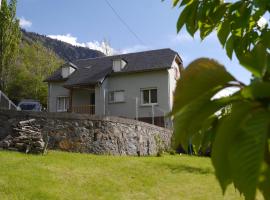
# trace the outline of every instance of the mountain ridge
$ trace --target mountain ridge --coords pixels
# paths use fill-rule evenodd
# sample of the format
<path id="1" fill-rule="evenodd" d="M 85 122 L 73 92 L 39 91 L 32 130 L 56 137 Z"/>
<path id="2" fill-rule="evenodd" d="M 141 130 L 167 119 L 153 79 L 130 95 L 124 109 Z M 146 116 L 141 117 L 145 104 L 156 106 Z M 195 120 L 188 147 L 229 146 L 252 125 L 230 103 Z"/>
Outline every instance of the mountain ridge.
<path id="1" fill-rule="evenodd" d="M 83 59 L 101 57 L 106 55 L 102 53 L 102 52 L 84 47 L 74 46 L 68 43 L 55 39 L 50 38 L 44 35 L 32 32 L 26 32 L 28 31 L 22 29 L 22 41 L 26 42 L 29 44 L 37 42 L 42 44 L 45 48 L 52 50 L 57 56 L 67 62 L 71 62 L 79 59 Z"/>

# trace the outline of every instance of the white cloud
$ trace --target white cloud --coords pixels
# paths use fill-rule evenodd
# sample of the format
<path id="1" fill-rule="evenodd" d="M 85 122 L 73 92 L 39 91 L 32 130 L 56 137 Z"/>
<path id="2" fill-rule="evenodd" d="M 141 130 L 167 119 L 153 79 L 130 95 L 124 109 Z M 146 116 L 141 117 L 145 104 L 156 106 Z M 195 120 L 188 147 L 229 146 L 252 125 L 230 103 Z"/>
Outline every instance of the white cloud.
<path id="1" fill-rule="evenodd" d="M 56 39 L 70 44 L 76 46 L 85 47 L 91 49 L 97 50 L 102 52 L 106 55 L 112 55 L 129 53 L 147 50 L 149 49 L 149 47 L 142 45 L 135 45 L 131 47 L 124 48 L 119 50 L 117 50 L 111 47 L 109 43 L 105 40 L 100 42 L 98 41 L 83 42 L 83 43 L 78 42 L 78 38 L 68 33 L 69 34 L 63 35 L 46 35 L 49 37 L 53 39 Z"/>
<path id="2" fill-rule="evenodd" d="M 32 26 L 32 22 L 28 20 L 23 17 L 19 18 L 19 23 L 20 27 L 25 28 L 30 28 Z"/>
<path id="3" fill-rule="evenodd" d="M 81 44 L 77 43 L 77 38 L 72 36 L 71 34 L 68 34 L 64 35 L 48 35 L 49 38 L 50 36 L 50 38 L 59 40 L 73 45 L 76 46 L 81 46 Z"/>
<path id="4" fill-rule="evenodd" d="M 107 41 L 97 42 L 99 41 L 94 41 L 82 43 L 77 42 L 78 39 L 70 34 L 65 34 L 67 35 L 48 35 L 48 37 L 62 41 L 70 44 L 76 46 L 85 47 L 91 49 L 97 50 L 102 52 L 107 55 L 112 55 L 117 53 L 117 51 L 111 47 L 109 43 Z"/>
<path id="5" fill-rule="evenodd" d="M 85 47 L 92 49 L 94 49 L 102 52 L 106 55 L 112 55 L 117 54 L 117 51 L 110 46 L 109 42 L 105 41 L 100 42 L 96 41 L 92 41 L 94 42 L 89 42 L 85 43 Z"/>

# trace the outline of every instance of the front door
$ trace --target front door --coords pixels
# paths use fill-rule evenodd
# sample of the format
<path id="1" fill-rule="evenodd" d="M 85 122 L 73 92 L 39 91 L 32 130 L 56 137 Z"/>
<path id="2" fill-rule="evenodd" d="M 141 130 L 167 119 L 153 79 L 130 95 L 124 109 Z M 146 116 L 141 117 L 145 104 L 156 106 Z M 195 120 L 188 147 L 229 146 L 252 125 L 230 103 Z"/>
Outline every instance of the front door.
<path id="1" fill-rule="evenodd" d="M 95 93 L 93 92 L 94 93 L 90 93 L 90 105 L 95 105 Z"/>
<path id="2" fill-rule="evenodd" d="M 91 93 L 90 94 L 90 114 L 94 115 L 95 113 L 95 93 L 93 92 Z"/>

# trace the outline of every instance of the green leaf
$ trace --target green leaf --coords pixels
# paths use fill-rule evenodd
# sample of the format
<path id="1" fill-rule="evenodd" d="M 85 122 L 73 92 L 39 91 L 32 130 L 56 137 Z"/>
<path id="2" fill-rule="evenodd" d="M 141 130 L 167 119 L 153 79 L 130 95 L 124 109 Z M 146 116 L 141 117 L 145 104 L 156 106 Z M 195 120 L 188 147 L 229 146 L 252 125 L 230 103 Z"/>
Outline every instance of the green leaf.
<path id="1" fill-rule="evenodd" d="M 192 100 L 190 103 L 183 107 L 180 111 L 175 114 L 174 119 L 174 136 L 173 134 L 174 147 L 176 148 L 181 144 L 183 148 L 186 148 L 192 136 L 192 135 L 196 134 L 199 130 L 204 121 L 205 120 L 210 116 L 214 114 L 220 107 L 221 106 L 215 103 L 216 102 L 211 102 L 210 98 L 220 90 L 222 89 L 222 87 L 218 87 L 209 91 L 197 98 Z M 191 121 L 196 117 L 201 119 L 203 120 L 194 120 L 193 123 Z M 200 114 L 200 117 L 196 116 Z"/>
<path id="2" fill-rule="evenodd" d="M 231 113 L 222 121 L 218 129 L 216 137 L 214 142 L 212 154 L 212 161 L 216 170 L 216 174 L 223 190 L 225 192 L 227 185 L 233 182 L 235 186 L 240 192 L 244 194 L 247 200 L 254 200 L 257 185 L 259 180 L 260 170 L 263 161 L 265 140 L 267 135 L 270 118 L 269 113 L 262 109 L 254 109 L 251 103 L 246 103 L 242 102 L 233 104 Z"/>
<path id="3" fill-rule="evenodd" d="M 239 56 L 238 57 L 239 60 L 241 65 L 242 65 L 254 75 L 254 76 L 259 77 L 263 77 L 263 76 L 267 69 L 268 55 L 267 51 L 264 45 L 260 43 L 257 43 L 251 52 L 247 52 L 242 54 Z"/>
<path id="4" fill-rule="evenodd" d="M 180 3 L 180 7 L 191 3 L 193 0 L 182 0 L 181 5 Z"/>
<path id="5" fill-rule="evenodd" d="M 241 125 L 241 129 L 244 130 L 239 132 L 233 139 L 230 150 L 229 161 L 231 168 L 233 180 L 234 184 L 239 191 L 244 194 L 247 200 L 255 200 L 256 189 L 259 179 L 261 167 L 264 159 L 265 143 L 269 125 L 270 118 L 269 113 L 263 110 L 257 110 L 246 116 L 246 118 Z"/>
<path id="6" fill-rule="evenodd" d="M 216 133 L 216 129 L 218 121 L 218 117 L 215 115 L 211 116 L 204 122 L 209 124 L 203 124 L 202 133 L 203 133 L 203 137 L 201 143 L 201 148 L 202 152 L 205 152 L 213 143 Z"/>
<path id="7" fill-rule="evenodd" d="M 173 0 L 173 7 L 174 7 L 178 4 L 180 0 Z"/>
<path id="8" fill-rule="evenodd" d="M 240 106 L 238 110 L 235 110 L 234 107 L 236 107 L 240 105 L 235 103 L 233 107 L 233 111 L 230 115 L 226 116 L 221 122 L 218 128 L 218 131 L 213 145 L 212 152 L 212 161 L 215 168 L 216 176 L 220 184 L 223 191 L 223 193 L 225 193 L 227 186 L 233 181 L 232 179 L 231 168 L 228 166 L 229 162 L 229 156 L 228 149 L 232 142 L 234 134 L 235 136 L 239 131 L 237 128 L 239 123 L 242 119 L 243 116 L 249 111 L 250 107 L 245 104 L 242 106 Z"/>
<path id="9" fill-rule="evenodd" d="M 189 6 L 186 6 L 180 15 L 177 22 L 177 33 L 179 33 L 183 26 L 185 24 L 188 17 L 189 16 L 190 8 Z"/>
<path id="10" fill-rule="evenodd" d="M 224 47 L 225 44 L 230 33 L 230 21 L 226 19 L 221 25 L 218 31 L 218 38 L 223 47 Z"/>
<path id="11" fill-rule="evenodd" d="M 215 22 L 213 23 L 219 23 L 220 21 L 224 16 L 229 6 L 229 3 L 221 3 L 223 4 L 219 4 L 215 7 L 214 11 L 213 16 L 211 19 Z"/>
<path id="12" fill-rule="evenodd" d="M 201 40 L 203 40 L 212 32 L 214 27 L 211 26 L 207 24 L 203 23 L 204 24 L 200 25 L 200 36 Z"/>
<path id="13" fill-rule="evenodd" d="M 255 82 L 250 85 L 242 89 L 241 94 L 244 98 L 252 99 L 253 100 L 266 98 L 270 98 L 270 83 L 268 82 Z"/>
<path id="14" fill-rule="evenodd" d="M 227 55 L 231 60 L 232 58 L 232 57 L 234 46 L 234 37 L 235 36 L 231 35 L 226 43 L 226 51 Z"/>
<path id="15" fill-rule="evenodd" d="M 197 141 L 203 138 L 203 129 L 207 129 L 210 127 L 206 127 L 207 122 L 209 118 L 213 117 L 216 112 L 233 102 L 240 99 L 236 96 L 232 96 L 221 98 L 222 99 L 211 100 L 214 95 L 219 91 L 225 87 L 219 86 L 201 95 L 193 100 L 188 104 L 181 109 L 174 117 L 174 147 L 177 148 L 181 144 L 185 148 L 193 137 L 192 142 L 195 140 Z M 199 148 L 198 144 L 196 147 Z M 194 143 L 199 143 L 198 141 Z"/>
<path id="16" fill-rule="evenodd" d="M 238 1 L 230 5 L 230 12 L 232 12 L 236 10 L 239 10 L 241 6 L 242 6 L 244 2 L 242 1 Z"/>
<path id="17" fill-rule="evenodd" d="M 233 181 L 232 179 L 231 168 L 228 166 L 229 162 L 229 154 L 228 152 L 234 136 L 235 135 L 239 132 L 238 127 L 239 123 L 242 121 L 243 117 L 244 116 L 248 113 L 250 109 L 250 105 L 238 103 L 232 105 L 232 113 L 228 116 L 224 117 L 220 123 L 213 145 L 212 152 L 212 162 L 215 168 L 215 171 L 217 179 L 218 179 L 223 191 L 223 193 L 225 193 L 227 186 Z"/>
<path id="18" fill-rule="evenodd" d="M 194 61 L 190 64 L 187 67 L 183 72 L 181 79 L 177 83 L 175 94 L 175 101 L 172 113 L 173 114 L 177 113 L 179 110 L 189 103 L 203 94 L 217 87 L 221 86 L 221 88 L 229 82 L 235 80 L 235 78 L 227 72 L 224 66 L 213 60 L 206 58 L 201 58 Z"/>
<path id="19" fill-rule="evenodd" d="M 248 5 L 250 4 L 247 2 L 243 2 L 243 3 L 240 9 L 239 8 L 239 13 L 240 13 L 239 17 L 235 18 L 235 20 L 236 24 L 235 22 L 237 28 L 244 28 L 248 26 L 249 25 L 250 17 L 252 9 L 252 7 Z"/>
<path id="20" fill-rule="evenodd" d="M 186 23 L 186 28 L 190 35 L 194 36 L 195 33 L 198 29 L 197 12 L 198 7 L 199 3 L 199 1 L 193 1 L 190 5 L 185 8 L 190 7 L 189 10 L 190 11 L 187 18 Z"/>
<path id="21" fill-rule="evenodd" d="M 260 178 L 259 188 L 263 195 L 265 199 L 266 200 L 270 200 L 270 180 L 269 182 L 270 178 L 270 169 L 269 165 L 265 164 L 264 163 L 263 170 L 263 171 Z"/>
<path id="22" fill-rule="evenodd" d="M 268 30 L 270 29 L 266 30 L 263 32 L 262 33 L 262 41 L 265 46 L 269 49 L 270 49 L 270 30 Z"/>

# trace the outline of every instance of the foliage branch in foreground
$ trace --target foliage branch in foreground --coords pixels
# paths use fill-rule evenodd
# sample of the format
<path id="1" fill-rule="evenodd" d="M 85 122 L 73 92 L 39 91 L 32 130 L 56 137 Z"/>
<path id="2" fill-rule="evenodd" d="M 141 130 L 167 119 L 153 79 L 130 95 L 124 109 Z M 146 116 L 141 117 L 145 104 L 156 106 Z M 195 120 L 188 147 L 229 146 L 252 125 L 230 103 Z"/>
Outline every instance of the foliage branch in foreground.
<path id="1" fill-rule="evenodd" d="M 172 112 L 175 122 L 174 144 L 176 148 L 181 144 L 185 149 L 191 141 L 197 153 L 200 148 L 203 152 L 206 148 L 212 147 L 212 162 L 214 166 L 217 178 L 224 192 L 229 184 L 233 184 L 247 200 L 254 200 L 256 196 L 256 191 L 260 190 L 265 199 L 270 199 L 270 53 L 270 32 L 267 22 L 262 24 L 262 16 L 269 16 L 270 6 L 270 0 L 242 0 L 226 3 L 220 0 L 173 0 L 173 6 L 178 6 L 182 9 L 177 25 L 178 32 L 185 26 L 188 32 L 192 37 L 198 31 L 202 40 L 212 32 L 216 31 L 217 35 L 229 58 L 235 54 L 241 65 L 252 73 L 256 80 L 247 85 L 243 84 L 226 71 L 222 65 L 211 59 L 203 58 L 193 61 L 182 73 L 181 79 L 177 83 L 174 108 Z M 216 97 L 217 93 L 229 87 L 238 87 L 239 91 L 228 97 Z"/>

